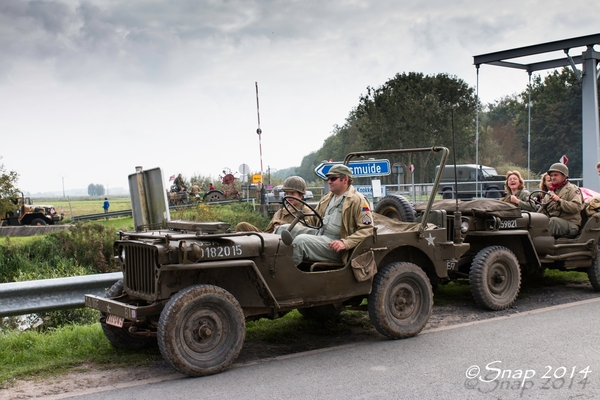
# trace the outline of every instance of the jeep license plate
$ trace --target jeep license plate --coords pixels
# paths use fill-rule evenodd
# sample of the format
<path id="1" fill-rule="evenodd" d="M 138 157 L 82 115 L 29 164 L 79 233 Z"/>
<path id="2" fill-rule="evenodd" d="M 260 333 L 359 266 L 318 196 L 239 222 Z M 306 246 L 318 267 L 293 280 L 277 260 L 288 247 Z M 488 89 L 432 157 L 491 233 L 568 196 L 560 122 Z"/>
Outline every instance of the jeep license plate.
<path id="1" fill-rule="evenodd" d="M 502 229 L 516 228 L 517 227 L 517 223 L 516 219 L 512 219 L 514 220 L 502 220 L 499 228 Z"/>
<path id="2" fill-rule="evenodd" d="M 106 318 L 106 324 L 120 328 L 123 328 L 124 318 L 110 314 L 108 314 Z"/>

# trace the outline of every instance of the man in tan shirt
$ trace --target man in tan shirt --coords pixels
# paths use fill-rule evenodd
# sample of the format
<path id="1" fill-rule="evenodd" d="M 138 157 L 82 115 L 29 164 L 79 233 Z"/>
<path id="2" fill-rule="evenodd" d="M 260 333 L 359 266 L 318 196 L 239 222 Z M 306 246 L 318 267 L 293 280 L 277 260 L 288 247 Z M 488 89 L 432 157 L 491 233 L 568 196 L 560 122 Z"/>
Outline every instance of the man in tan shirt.
<path id="1" fill-rule="evenodd" d="M 568 180 L 569 171 L 567 165 L 560 163 L 556 163 L 551 166 L 547 172 L 552 180 L 552 184 L 547 195 L 544 198 L 543 202 L 548 204 L 540 211 L 550 217 L 549 226 L 550 233 L 557 238 L 563 236 L 574 236 L 578 234 L 581 223 L 581 211 L 583 208 L 583 197 L 579 188 Z"/>
<path id="2" fill-rule="evenodd" d="M 299 176 L 290 176 L 284 181 L 282 190 L 286 196 L 292 196 L 301 200 L 306 192 L 306 184 L 303 178 Z M 273 233 L 280 225 L 292 223 L 295 217 L 287 211 L 285 207 L 281 207 L 274 215 L 271 221 L 264 232 L 267 233 Z M 260 232 L 260 229 L 249 223 L 245 222 L 241 222 L 235 227 L 236 232 Z M 306 213 L 312 213 L 309 209 L 301 203 L 291 199 L 290 202 L 296 207 Z"/>

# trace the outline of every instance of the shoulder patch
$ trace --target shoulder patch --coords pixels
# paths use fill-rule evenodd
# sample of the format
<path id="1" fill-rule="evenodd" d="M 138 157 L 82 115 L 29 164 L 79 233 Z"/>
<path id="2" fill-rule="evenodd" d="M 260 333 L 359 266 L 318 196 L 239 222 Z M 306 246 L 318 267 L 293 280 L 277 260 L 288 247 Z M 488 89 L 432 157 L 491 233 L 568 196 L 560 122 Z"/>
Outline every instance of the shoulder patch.
<path id="1" fill-rule="evenodd" d="M 371 219 L 370 215 L 366 214 L 362 219 L 362 223 L 365 225 L 370 225 L 372 223 L 372 219 Z"/>
<path id="2" fill-rule="evenodd" d="M 362 208 L 362 212 L 370 212 L 369 204 L 367 202 L 363 202 Z"/>

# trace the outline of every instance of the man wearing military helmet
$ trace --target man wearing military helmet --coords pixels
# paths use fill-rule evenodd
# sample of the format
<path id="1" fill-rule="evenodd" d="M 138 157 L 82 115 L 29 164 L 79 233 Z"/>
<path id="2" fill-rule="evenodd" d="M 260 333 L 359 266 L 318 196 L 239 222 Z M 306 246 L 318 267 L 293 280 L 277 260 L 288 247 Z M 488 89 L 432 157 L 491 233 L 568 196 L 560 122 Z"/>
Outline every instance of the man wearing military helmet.
<path id="1" fill-rule="evenodd" d="M 575 236 L 579 231 L 581 223 L 581 211 L 583 207 L 583 198 L 579 188 L 568 180 L 569 171 L 567 165 L 560 163 L 555 163 L 548 169 L 547 173 L 551 177 L 552 183 L 547 194 L 542 201 L 548 205 L 542 209 L 543 213 L 550 217 L 549 226 L 550 233 L 555 237 L 568 236 Z"/>
<path id="2" fill-rule="evenodd" d="M 364 196 L 352 186 L 352 171 L 348 166 L 341 164 L 333 165 L 326 175 L 330 190 L 320 201 L 316 208 L 317 213 L 323 218 L 323 227 L 319 230 L 296 225 L 291 233 L 294 238 L 292 245 L 294 263 L 298 266 L 304 261 L 348 261 L 344 258 L 350 255 L 350 250 L 357 246 L 363 239 L 373 234 L 373 220 L 369 203 Z M 283 225 L 279 230 L 287 228 Z"/>
<path id="3" fill-rule="evenodd" d="M 306 192 L 306 182 L 301 176 L 289 176 L 283 183 L 282 191 L 284 192 L 285 196 L 291 196 L 300 199 L 302 199 Z M 268 233 L 272 233 L 280 226 L 284 224 L 289 224 L 294 221 L 294 216 L 287 211 L 285 207 L 281 207 L 274 215 L 264 232 Z M 246 222 L 241 222 L 236 225 L 236 232 L 261 232 L 258 228 L 251 224 Z M 291 198 L 290 201 L 295 207 L 306 213 L 311 213 L 311 211 L 303 204 Z"/>

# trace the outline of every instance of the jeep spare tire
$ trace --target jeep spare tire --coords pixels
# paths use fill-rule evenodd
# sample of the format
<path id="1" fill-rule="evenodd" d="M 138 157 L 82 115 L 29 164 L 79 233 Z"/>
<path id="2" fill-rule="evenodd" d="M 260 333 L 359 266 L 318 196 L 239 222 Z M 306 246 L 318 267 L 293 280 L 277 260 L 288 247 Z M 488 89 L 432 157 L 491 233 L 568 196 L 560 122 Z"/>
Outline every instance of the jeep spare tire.
<path id="1" fill-rule="evenodd" d="M 374 212 L 389 218 L 394 218 L 403 222 L 415 222 L 415 212 L 413 207 L 407 199 L 399 195 L 390 195 L 382 198 L 377 204 L 374 209 Z"/>

